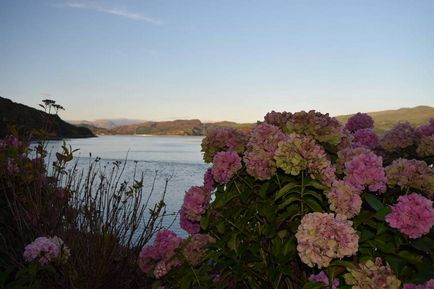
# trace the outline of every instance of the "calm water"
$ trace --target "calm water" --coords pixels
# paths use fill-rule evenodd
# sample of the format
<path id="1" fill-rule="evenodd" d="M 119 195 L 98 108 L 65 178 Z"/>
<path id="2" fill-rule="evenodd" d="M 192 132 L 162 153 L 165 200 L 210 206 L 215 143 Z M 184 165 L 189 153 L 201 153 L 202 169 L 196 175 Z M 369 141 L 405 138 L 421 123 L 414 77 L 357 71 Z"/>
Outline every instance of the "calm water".
<path id="1" fill-rule="evenodd" d="M 183 200 L 184 193 L 191 185 L 202 185 L 203 179 L 203 175 L 209 166 L 203 162 L 200 145 L 203 137 L 159 136 L 101 136 L 97 138 L 79 139 L 72 139 L 66 140 L 67 144 L 71 145 L 73 149 L 80 149 L 74 155 L 78 162 L 80 168 L 87 168 L 91 153 L 91 158 L 100 157 L 102 164 L 111 165 L 115 160 L 127 161 L 127 165 L 125 175 L 126 179 L 131 179 L 134 172 L 134 168 L 137 162 L 138 169 L 144 173 L 145 179 L 145 192 L 149 192 L 151 187 L 152 181 L 157 172 L 157 179 L 153 201 L 157 201 L 163 191 L 166 177 L 169 181 L 166 196 L 167 208 L 168 212 L 175 212 L 179 210 Z M 52 152 L 59 151 L 62 142 L 58 141 L 53 141 L 48 143 L 47 149 Z M 171 229 L 182 235 L 186 234 L 179 226 L 176 220 Z"/>

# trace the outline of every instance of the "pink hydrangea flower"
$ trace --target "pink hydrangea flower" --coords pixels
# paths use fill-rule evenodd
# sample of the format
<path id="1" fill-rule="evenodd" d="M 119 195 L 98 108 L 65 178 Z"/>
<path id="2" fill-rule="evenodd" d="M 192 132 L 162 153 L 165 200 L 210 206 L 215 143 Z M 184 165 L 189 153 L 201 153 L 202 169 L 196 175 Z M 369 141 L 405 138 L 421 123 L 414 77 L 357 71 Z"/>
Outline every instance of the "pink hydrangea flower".
<path id="1" fill-rule="evenodd" d="M 180 227 L 190 234 L 196 234 L 200 232 L 200 224 L 198 221 L 194 221 L 190 220 L 186 213 L 186 211 L 182 208 L 181 207 L 180 214 Z"/>
<path id="2" fill-rule="evenodd" d="M 277 148 L 279 142 L 287 139 L 289 137 L 282 131 L 276 126 L 266 123 L 262 123 L 255 127 L 251 133 L 249 141 L 247 145 L 248 150 L 254 150 L 258 149 L 268 151 L 266 152 L 274 153 Z"/>
<path id="3" fill-rule="evenodd" d="M 183 229 L 192 234 L 197 233 L 200 229 L 199 223 L 202 215 L 208 207 L 211 199 L 211 193 L 203 187 L 193 186 L 186 192 L 184 196 L 184 200 L 182 206 L 180 210 L 180 224 Z"/>
<path id="4" fill-rule="evenodd" d="M 247 141 L 247 135 L 243 132 L 239 130 L 232 128 L 212 128 L 206 131 L 206 136 L 202 142 L 202 152 L 204 152 L 204 161 L 208 163 L 212 161 L 216 153 L 222 151 L 234 151 L 240 154 L 244 152 Z"/>
<path id="5" fill-rule="evenodd" d="M 392 152 L 407 148 L 415 144 L 417 138 L 417 134 L 414 128 L 407 122 L 403 123 L 399 123 L 390 130 L 386 132 L 383 136 L 380 141 L 381 146 L 385 151 Z"/>
<path id="6" fill-rule="evenodd" d="M 196 234 L 191 237 L 191 238 L 183 250 L 183 253 L 186 259 L 192 266 L 196 266 L 200 264 L 203 260 L 204 257 L 206 253 L 206 248 L 208 247 L 209 243 L 211 243 L 215 241 L 210 235 L 206 234 Z"/>
<path id="7" fill-rule="evenodd" d="M 271 178 L 276 173 L 276 165 L 273 157 L 279 142 L 287 139 L 287 135 L 282 132 L 278 127 L 266 123 L 258 125 L 252 132 L 250 140 L 247 145 L 247 150 L 243 159 L 246 165 L 246 169 L 248 174 L 260 180 L 266 180 Z"/>
<path id="8" fill-rule="evenodd" d="M 364 147 L 370 149 L 374 149 L 378 147 L 379 145 L 379 138 L 376 133 L 372 129 L 368 128 L 364 129 L 361 129 L 356 131 L 353 135 L 353 145 L 356 147 Z"/>
<path id="9" fill-rule="evenodd" d="M 374 122 L 372 118 L 372 117 L 365 113 L 362 113 L 358 112 L 358 113 L 350 117 L 345 125 L 345 129 L 351 132 L 355 132 L 362 129 L 370 129 L 374 127 Z"/>
<path id="10" fill-rule="evenodd" d="M 203 186 L 206 191 L 210 192 L 214 191 L 215 187 L 215 183 L 211 170 L 211 168 L 209 168 L 204 175 L 204 184 Z"/>
<path id="11" fill-rule="evenodd" d="M 166 229 L 158 232 L 156 236 L 155 241 L 154 243 L 157 248 L 157 249 L 160 254 L 161 258 L 167 261 L 171 259 L 176 255 L 176 251 L 180 246 L 183 240 L 183 239 L 177 236 L 173 231 Z"/>
<path id="12" fill-rule="evenodd" d="M 145 273 L 150 274 L 153 270 L 157 261 L 160 260 L 160 255 L 158 251 L 156 246 L 152 245 L 148 245 L 143 247 L 139 255 L 138 264 L 141 270 Z"/>
<path id="13" fill-rule="evenodd" d="M 404 284 L 404 285 L 403 289 L 434 289 L 434 279 L 432 279 L 423 284 L 418 284 L 420 285 L 412 284 Z"/>
<path id="14" fill-rule="evenodd" d="M 156 279 L 160 279 L 169 273 L 170 270 L 167 267 L 165 262 L 163 261 L 161 261 L 156 264 L 156 265 L 153 272 Z"/>
<path id="15" fill-rule="evenodd" d="M 361 147 L 353 148 L 349 147 L 341 150 L 339 150 L 337 154 L 338 158 L 335 165 L 338 173 L 343 173 L 343 172 L 345 168 L 345 163 L 349 161 L 354 157 L 361 154 L 372 152 L 369 149 Z"/>
<path id="16" fill-rule="evenodd" d="M 263 150 L 257 150 L 251 151 L 246 152 L 243 159 L 246 166 L 247 173 L 252 176 L 259 180 L 267 180 L 271 178 L 276 172 L 276 167 L 275 162 L 272 158 L 269 153 Z"/>
<path id="17" fill-rule="evenodd" d="M 236 174 L 238 170 L 240 170 L 242 166 L 241 163 L 241 159 L 236 152 L 219 152 L 214 156 L 213 161 L 213 166 L 211 170 L 215 181 L 221 184 L 225 184 L 229 182 L 232 177 Z"/>
<path id="18" fill-rule="evenodd" d="M 182 244 L 183 239 L 179 237 L 173 232 L 169 230 L 162 230 L 157 233 L 154 244 L 145 246 L 142 249 L 139 255 L 138 264 L 142 271 L 149 275 L 153 275 L 155 278 L 160 279 L 170 272 L 173 268 L 181 265 L 181 262 L 177 256 L 177 252 Z"/>
<path id="19" fill-rule="evenodd" d="M 331 210 L 348 218 L 352 218 L 359 213 L 361 208 L 362 202 L 359 192 L 353 186 L 349 184 L 344 181 L 339 180 L 334 182 L 330 192 L 327 193 L 327 196 L 330 207 Z"/>
<path id="20" fill-rule="evenodd" d="M 371 192 L 384 192 L 386 189 L 386 181 L 387 181 L 384 170 L 382 164 L 382 158 L 378 156 L 371 152 L 360 154 L 354 157 L 349 161 L 345 163 L 345 181 L 352 185 L 359 191 L 363 191 L 365 187 L 368 187 Z"/>
<path id="21" fill-rule="evenodd" d="M 66 247 L 61 239 L 57 237 L 50 238 L 44 237 L 38 237 L 31 243 L 26 246 L 24 250 L 23 257 L 26 262 L 30 262 L 35 261 L 39 262 L 40 264 L 44 266 L 55 260 L 66 262 L 67 258 L 69 257 L 70 253 L 69 249 Z"/>
<path id="22" fill-rule="evenodd" d="M 297 249 L 302 262 L 311 267 L 316 265 L 320 268 L 324 267 L 328 267 L 331 261 L 336 258 L 342 258 L 347 256 L 351 256 L 356 254 L 358 250 L 358 242 L 359 238 L 356 232 L 352 227 L 352 222 L 347 220 L 344 216 L 325 213 L 314 212 L 305 215 L 302 219 L 297 231 L 296 236 L 298 244 Z"/>
<path id="23" fill-rule="evenodd" d="M 427 193 L 431 198 L 434 194 L 434 169 L 428 166 L 426 162 L 417 160 L 410 160 L 401 158 L 393 161 L 392 164 L 386 167 L 385 170 L 387 177 L 387 184 L 390 186 L 398 186 L 402 189 L 409 188 L 413 188 L 421 190 Z"/>
<path id="24" fill-rule="evenodd" d="M 329 282 L 329 278 L 327 274 L 323 271 L 321 271 L 321 272 L 315 275 L 313 273 L 308 279 L 311 281 L 322 283 L 326 285 L 325 289 L 330 289 Z M 339 279 L 335 278 L 334 278 L 332 287 L 331 289 L 338 289 L 339 287 Z"/>
<path id="25" fill-rule="evenodd" d="M 392 212 L 385 217 L 386 222 L 393 228 L 397 229 L 402 233 L 413 239 L 421 237 L 429 232 L 434 224 L 434 211 L 432 201 L 416 193 L 412 193 L 408 195 L 400 196 L 397 203 L 392 208 Z"/>
<path id="26" fill-rule="evenodd" d="M 207 208 L 209 204 L 210 198 L 210 193 L 206 191 L 203 187 L 193 186 L 185 193 L 184 200 L 182 207 L 185 211 L 186 214 L 191 220 L 198 221 L 200 220 L 200 215 L 204 213 Z"/>

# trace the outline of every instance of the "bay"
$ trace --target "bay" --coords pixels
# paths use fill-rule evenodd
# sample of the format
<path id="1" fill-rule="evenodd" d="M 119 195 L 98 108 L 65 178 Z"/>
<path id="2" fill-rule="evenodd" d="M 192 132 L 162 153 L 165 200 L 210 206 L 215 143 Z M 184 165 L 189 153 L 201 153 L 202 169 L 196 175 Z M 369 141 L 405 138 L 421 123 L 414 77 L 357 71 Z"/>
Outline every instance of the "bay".
<path id="1" fill-rule="evenodd" d="M 90 162 L 97 157 L 101 158 L 100 165 L 110 167 L 117 161 L 126 161 L 125 171 L 123 177 L 128 180 L 132 180 L 135 170 L 144 174 L 144 191 L 147 195 L 151 189 L 154 178 L 156 176 L 155 187 L 151 202 L 157 202 L 164 190 L 166 179 L 168 179 L 168 183 L 165 200 L 168 212 L 178 212 L 182 204 L 185 191 L 192 186 L 203 184 L 203 176 L 209 165 L 203 162 L 201 150 L 201 144 L 203 137 L 185 136 L 139 136 L 135 135 L 123 136 L 102 136 L 94 138 L 76 139 L 66 139 L 66 144 L 74 149 L 79 149 L 74 154 L 74 160 L 78 162 L 78 168 L 86 170 Z M 62 141 L 48 141 L 47 150 L 51 156 L 49 161 L 53 160 L 55 153 L 61 150 Z M 179 235 L 186 236 L 186 232 L 179 227 L 179 217 L 170 228 Z M 165 219 L 165 225 L 169 226 L 172 222 L 172 218 Z"/>

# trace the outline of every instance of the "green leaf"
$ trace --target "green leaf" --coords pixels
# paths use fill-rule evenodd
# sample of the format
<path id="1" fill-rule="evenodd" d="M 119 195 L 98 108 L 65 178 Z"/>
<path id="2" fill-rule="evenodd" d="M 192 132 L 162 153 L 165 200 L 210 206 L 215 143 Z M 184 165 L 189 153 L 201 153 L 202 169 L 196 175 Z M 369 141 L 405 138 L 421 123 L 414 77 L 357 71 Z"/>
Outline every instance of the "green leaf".
<path id="1" fill-rule="evenodd" d="M 405 265 L 406 263 L 403 259 L 396 256 L 389 255 L 385 257 L 386 262 L 391 266 L 394 272 L 396 272 L 399 276 L 399 274 Z"/>
<path id="2" fill-rule="evenodd" d="M 389 207 L 383 207 L 378 210 L 374 216 L 377 220 L 383 221 L 385 220 L 385 216 L 389 214 L 391 212 L 391 208 Z"/>
<path id="3" fill-rule="evenodd" d="M 225 230 L 225 226 L 224 222 L 220 221 L 222 222 L 217 223 L 216 228 L 217 228 L 217 232 L 220 234 L 223 234 Z"/>
<path id="4" fill-rule="evenodd" d="M 292 190 L 293 189 L 300 186 L 299 185 L 299 184 L 295 182 L 292 182 L 287 184 L 283 187 L 276 193 L 275 200 L 276 200 L 282 197 Z"/>
<path id="5" fill-rule="evenodd" d="M 159 281 L 155 281 L 152 285 L 152 289 L 157 289 L 161 287 L 161 282 Z"/>
<path id="6" fill-rule="evenodd" d="M 378 239 L 374 239 L 376 240 L 368 241 L 368 242 L 372 247 L 376 248 L 382 252 L 386 253 L 391 254 L 395 253 L 396 250 L 394 245 L 390 243 L 388 243 L 386 244 L 385 242 Z"/>
<path id="7" fill-rule="evenodd" d="M 295 203 L 286 208 L 286 214 L 290 216 L 290 218 L 294 216 L 300 212 L 300 205 L 299 203 Z"/>
<path id="8" fill-rule="evenodd" d="M 408 251 L 400 251 L 397 255 L 406 261 L 412 264 L 418 264 L 422 262 L 422 256 L 417 255 L 412 253 Z"/>
<path id="9" fill-rule="evenodd" d="M 365 229 L 365 230 L 362 231 L 361 234 L 360 242 L 365 242 L 363 241 L 369 240 L 375 237 L 375 234 L 370 231 Z"/>
<path id="10" fill-rule="evenodd" d="M 352 262 L 341 260 L 333 260 L 330 265 L 331 266 L 341 266 L 347 268 L 354 268 L 354 264 Z"/>
<path id="11" fill-rule="evenodd" d="M 296 248 L 296 245 L 293 239 L 290 239 L 286 241 L 283 248 L 283 254 L 284 256 L 288 256 L 291 253 L 295 252 Z"/>
<path id="12" fill-rule="evenodd" d="M 294 196 L 291 196 L 289 197 L 282 203 L 278 205 L 277 210 L 280 210 L 285 208 L 289 205 L 294 202 L 299 201 L 299 198 Z"/>
<path id="13" fill-rule="evenodd" d="M 376 198 L 375 195 L 371 194 L 365 194 L 364 197 L 365 200 L 370 206 L 372 208 L 376 211 L 378 211 L 384 207 L 384 206 L 381 201 Z"/>
<path id="14" fill-rule="evenodd" d="M 227 243 L 228 247 L 232 250 L 237 251 L 237 234 L 233 234 L 230 239 Z"/>
<path id="15" fill-rule="evenodd" d="M 259 192 L 259 194 L 262 198 L 266 198 L 267 193 L 270 186 L 270 182 L 266 181 L 268 182 L 265 182 L 265 183 L 261 185 Z"/>
<path id="16" fill-rule="evenodd" d="M 315 198 L 319 201 L 322 202 L 323 198 L 323 195 L 317 192 L 310 190 L 308 191 L 306 191 L 302 194 L 305 196 L 311 196 Z"/>
<path id="17" fill-rule="evenodd" d="M 434 242 L 430 237 L 426 236 L 424 237 L 419 239 L 415 241 L 412 245 L 415 248 L 421 251 L 431 254 L 434 249 Z"/>
<path id="18" fill-rule="evenodd" d="M 386 223 L 379 223 L 377 226 L 377 235 L 380 235 L 384 233 L 384 231 L 385 233 L 388 227 L 384 224 Z"/>
<path id="19" fill-rule="evenodd" d="M 311 179 L 306 182 L 305 183 L 306 188 L 307 186 L 312 187 L 319 190 L 326 191 L 324 190 L 328 190 L 330 189 L 326 186 L 322 184 L 316 180 Z"/>
<path id="20" fill-rule="evenodd" d="M 305 283 L 305 284 L 302 289 L 325 289 L 326 287 L 324 283 L 314 282 L 309 282 Z"/>
<path id="21" fill-rule="evenodd" d="M 209 219 L 207 215 L 206 215 L 202 217 L 200 221 L 200 225 L 203 230 L 206 230 L 208 227 L 209 223 Z"/>
<path id="22" fill-rule="evenodd" d="M 303 200 L 305 204 L 306 204 L 310 207 L 312 211 L 317 212 L 322 212 L 323 210 L 321 206 L 316 200 L 312 199 L 305 199 Z"/>
<path id="23" fill-rule="evenodd" d="M 185 275 L 181 280 L 180 285 L 180 289 L 187 289 L 191 288 L 191 284 L 192 282 L 191 278 L 187 275 Z"/>

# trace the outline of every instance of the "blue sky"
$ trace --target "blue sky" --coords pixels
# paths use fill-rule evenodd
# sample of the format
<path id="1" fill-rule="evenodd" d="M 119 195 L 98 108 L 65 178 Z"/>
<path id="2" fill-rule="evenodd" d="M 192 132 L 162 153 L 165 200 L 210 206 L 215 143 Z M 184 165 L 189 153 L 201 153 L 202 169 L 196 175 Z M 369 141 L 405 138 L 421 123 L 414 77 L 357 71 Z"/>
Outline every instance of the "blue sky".
<path id="1" fill-rule="evenodd" d="M 0 95 L 34 107 L 45 97 L 54 99 L 66 108 L 61 117 L 72 120 L 124 117 L 151 120 L 169 120 L 181 118 L 198 118 L 205 121 L 226 120 L 252 122 L 260 119 L 270 110 L 296 111 L 314 109 L 334 115 L 424 105 L 434 106 L 434 1 L 411 0 L 403 1 L 309 0 L 285 1 L 263 0 L 134 0 L 126 1 L 0 0 Z"/>

